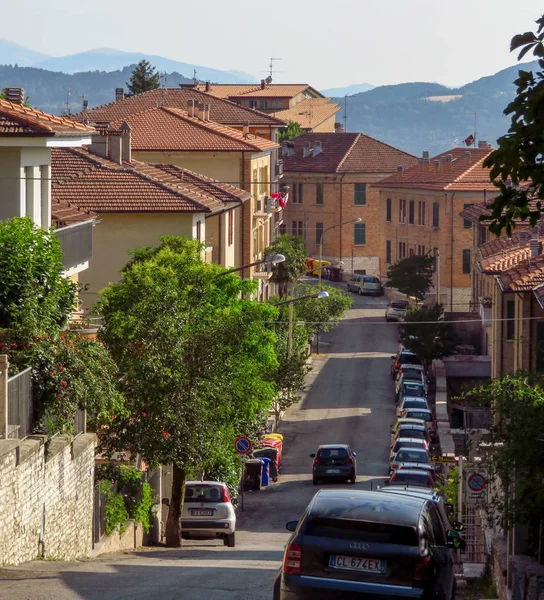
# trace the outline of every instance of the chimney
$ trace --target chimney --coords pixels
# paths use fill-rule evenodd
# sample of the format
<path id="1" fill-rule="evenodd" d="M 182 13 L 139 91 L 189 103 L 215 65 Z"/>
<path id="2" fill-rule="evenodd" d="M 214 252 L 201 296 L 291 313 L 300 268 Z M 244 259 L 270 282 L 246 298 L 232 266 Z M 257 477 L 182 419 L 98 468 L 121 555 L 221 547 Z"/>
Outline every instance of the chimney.
<path id="1" fill-rule="evenodd" d="M 337 122 L 334 123 L 335 133 L 343 133 L 344 131 L 344 125 L 341 123 Z"/>
<path id="2" fill-rule="evenodd" d="M 322 152 L 322 143 L 321 141 L 317 141 L 314 143 L 313 150 L 313 157 L 315 157 Z"/>
<path id="3" fill-rule="evenodd" d="M 187 107 L 187 111 L 189 116 L 193 118 L 195 117 L 195 100 L 188 100 Z"/>
<path id="4" fill-rule="evenodd" d="M 4 99 L 14 104 L 24 105 L 25 96 L 24 95 L 24 88 L 4 88 L 3 91 Z"/>
<path id="5" fill-rule="evenodd" d="M 428 161 L 429 157 L 429 151 L 424 151 L 423 150 L 422 157 L 425 161 L 426 158 Z"/>
<path id="6" fill-rule="evenodd" d="M 109 158 L 114 162 L 121 165 L 123 163 L 122 158 L 122 145 L 123 140 L 122 136 L 117 132 L 111 132 L 108 134 L 109 152 Z"/>
<path id="7" fill-rule="evenodd" d="M 303 158 L 307 158 L 310 154 L 310 143 L 308 142 L 304 144 L 303 149 Z"/>
<path id="8" fill-rule="evenodd" d="M 204 104 L 204 120 L 206 121 L 210 121 L 210 108 L 211 110 L 210 104 Z"/>
<path id="9" fill-rule="evenodd" d="M 210 81 L 206 81 L 205 86 L 205 92 L 210 92 L 211 86 Z"/>
<path id="10" fill-rule="evenodd" d="M 525 231 L 520 231 L 519 236 L 519 240 L 520 248 L 526 248 L 528 242 L 530 238 L 530 236 L 529 232 Z"/>
<path id="11" fill-rule="evenodd" d="M 433 160 L 433 165 L 436 171 L 437 170 L 438 172 L 440 165 L 440 161 L 438 159 L 434 159 L 436 160 Z"/>
<path id="12" fill-rule="evenodd" d="M 120 131 L 123 132 L 122 147 L 122 160 L 126 162 L 131 162 L 131 127 L 127 122 L 123 122 L 120 128 Z"/>
<path id="13" fill-rule="evenodd" d="M 464 155 L 468 162 L 469 161 L 471 160 L 471 152 L 469 151 L 465 151 Z"/>
<path id="14" fill-rule="evenodd" d="M 529 243 L 530 250 L 531 254 L 531 257 L 535 257 L 540 255 L 541 253 L 541 244 L 539 239 L 538 238 L 536 239 L 531 239 Z"/>
<path id="15" fill-rule="evenodd" d="M 261 82 L 260 86 L 263 91 L 266 87 L 266 83 L 265 79 L 262 79 Z"/>
<path id="16" fill-rule="evenodd" d="M 196 113 L 196 117 L 201 120 L 205 120 L 204 115 L 205 110 L 204 109 L 204 104 L 202 103 L 197 103 Z"/>
<path id="17" fill-rule="evenodd" d="M 95 154 L 104 158 L 107 158 L 108 154 L 108 137 L 105 131 L 103 130 L 96 134 L 91 136 L 91 144 L 88 148 L 91 152 Z"/>
<path id="18" fill-rule="evenodd" d="M 478 148 L 481 149 L 487 149 L 491 148 L 490 144 L 486 141 L 484 140 L 482 140 L 478 142 Z"/>
<path id="19" fill-rule="evenodd" d="M 124 88 L 115 88 L 115 102 L 120 102 L 118 101 L 124 100 Z"/>

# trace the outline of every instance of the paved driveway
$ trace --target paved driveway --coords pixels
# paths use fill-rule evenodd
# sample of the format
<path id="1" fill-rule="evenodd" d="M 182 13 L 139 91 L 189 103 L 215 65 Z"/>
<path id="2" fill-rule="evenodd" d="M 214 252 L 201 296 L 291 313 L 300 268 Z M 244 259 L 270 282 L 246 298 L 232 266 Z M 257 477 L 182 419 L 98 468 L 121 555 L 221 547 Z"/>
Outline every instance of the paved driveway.
<path id="1" fill-rule="evenodd" d="M 381 298 L 362 298 L 354 295 L 355 305 L 341 325 L 332 332 L 321 336 L 321 356 L 314 358 L 305 397 L 300 404 L 289 411 L 282 424 L 286 451 L 283 470 L 278 483 L 260 492 L 245 494 L 245 510 L 239 517 L 236 548 L 229 549 L 216 542 L 189 542 L 179 551 L 155 548 L 76 563 L 64 563 L 37 561 L 18 568 L 0 570 L 0 599 L 35 600 L 119 600 L 123 599 L 170 600 L 271 600 L 273 577 L 280 564 L 288 534 L 284 528 L 285 522 L 298 518 L 317 489 L 312 485 L 310 453 L 321 443 L 350 443 L 357 452 L 358 480 L 355 487 L 365 489 L 382 481 L 388 472 L 389 426 L 395 420 L 391 381 L 389 377 L 390 357 L 397 347 L 395 325 L 384 323 L 385 300 Z"/>

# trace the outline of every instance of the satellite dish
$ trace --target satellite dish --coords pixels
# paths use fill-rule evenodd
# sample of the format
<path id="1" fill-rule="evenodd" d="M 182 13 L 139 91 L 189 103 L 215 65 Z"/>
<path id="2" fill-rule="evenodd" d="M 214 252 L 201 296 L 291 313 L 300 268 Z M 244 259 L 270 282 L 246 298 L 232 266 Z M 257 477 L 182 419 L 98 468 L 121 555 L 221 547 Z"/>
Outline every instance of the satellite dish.
<path id="1" fill-rule="evenodd" d="M 271 84 L 272 82 L 272 77 L 270 74 L 265 80 L 267 84 Z"/>

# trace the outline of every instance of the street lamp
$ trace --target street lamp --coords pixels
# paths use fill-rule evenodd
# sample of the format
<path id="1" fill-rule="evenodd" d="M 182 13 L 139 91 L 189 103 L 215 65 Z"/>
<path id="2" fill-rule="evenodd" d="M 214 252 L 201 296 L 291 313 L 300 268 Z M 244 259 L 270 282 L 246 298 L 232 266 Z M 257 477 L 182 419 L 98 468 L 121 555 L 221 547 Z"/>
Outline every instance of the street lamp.
<path id="1" fill-rule="evenodd" d="M 280 254 L 274 254 L 268 256 L 261 260 L 224 271 L 218 274 L 217 277 L 223 276 L 232 273 L 239 271 L 255 266 L 266 263 L 270 263 L 271 265 L 275 265 L 284 262 L 286 259 L 284 255 Z"/>
<path id="2" fill-rule="evenodd" d="M 319 283 L 321 283 L 322 273 L 323 268 L 322 265 L 323 240 L 325 233 L 330 230 L 336 228 L 345 224 L 360 222 L 363 220 L 359 217 L 352 219 L 329 227 L 322 232 L 320 240 L 319 266 L 318 273 Z"/>

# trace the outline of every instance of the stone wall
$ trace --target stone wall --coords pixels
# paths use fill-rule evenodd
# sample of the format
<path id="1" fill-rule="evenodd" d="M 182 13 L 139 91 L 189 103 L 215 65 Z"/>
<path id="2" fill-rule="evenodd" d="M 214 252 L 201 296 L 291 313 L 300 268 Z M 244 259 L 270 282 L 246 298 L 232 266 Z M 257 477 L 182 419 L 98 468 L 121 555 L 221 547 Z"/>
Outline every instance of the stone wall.
<path id="1" fill-rule="evenodd" d="M 0 564 L 16 565 L 39 557 L 72 560 L 90 555 L 92 548 L 94 454 L 95 434 L 85 434 L 73 440 L 61 437 L 54 438 L 46 444 L 44 438 L 36 436 L 26 440 L 0 440 Z"/>

